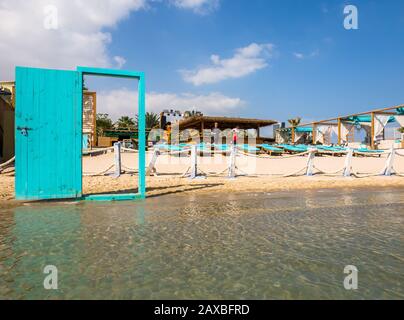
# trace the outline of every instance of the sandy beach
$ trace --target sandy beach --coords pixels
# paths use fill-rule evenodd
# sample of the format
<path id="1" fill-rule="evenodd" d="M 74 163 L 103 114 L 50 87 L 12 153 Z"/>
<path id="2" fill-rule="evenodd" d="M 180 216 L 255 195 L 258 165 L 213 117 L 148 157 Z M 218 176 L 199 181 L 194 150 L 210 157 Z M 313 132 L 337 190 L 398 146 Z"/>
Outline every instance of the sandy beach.
<path id="1" fill-rule="evenodd" d="M 314 158 L 314 176 L 308 177 L 302 175 L 290 177 L 283 176 L 297 171 L 305 166 L 307 161 L 307 156 L 288 158 L 261 158 L 242 156 L 237 158 L 237 171 L 240 176 L 233 180 L 227 178 L 228 157 L 221 155 L 198 157 L 198 169 L 208 176 L 204 179 L 191 180 L 182 176 L 190 164 L 190 158 L 164 155 L 159 157 L 156 164 L 157 176 L 147 177 L 147 196 L 151 197 L 176 193 L 235 192 L 266 192 L 311 189 L 387 187 L 404 187 L 404 178 L 400 176 L 366 176 L 381 172 L 385 164 L 387 155 L 379 157 L 354 157 L 352 163 L 353 172 L 360 173 L 360 178 L 355 177 L 345 178 L 339 173 L 334 175 L 330 172 L 343 168 L 345 157 L 323 156 Z M 132 171 L 137 171 L 137 154 L 129 153 L 122 153 L 122 162 L 124 173 L 119 179 L 108 175 L 92 176 L 86 174 L 95 174 L 105 170 L 113 165 L 114 157 L 113 153 L 108 153 L 103 155 L 83 158 L 83 194 L 128 193 L 137 191 L 137 173 Z M 0 201 L 14 200 L 14 178 L 12 174 L 4 175 L 0 175 Z M 394 167 L 397 172 L 404 173 L 404 157 L 395 156 Z M 146 163 L 150 161 L 152 154 L 148 152 Z M 319 170 L 330 173 L 328 175 L 320 174 Z M 106 174 L 114 172 L 113 166 Z M 404 154 L 401 149 L 400 154 Z"/>

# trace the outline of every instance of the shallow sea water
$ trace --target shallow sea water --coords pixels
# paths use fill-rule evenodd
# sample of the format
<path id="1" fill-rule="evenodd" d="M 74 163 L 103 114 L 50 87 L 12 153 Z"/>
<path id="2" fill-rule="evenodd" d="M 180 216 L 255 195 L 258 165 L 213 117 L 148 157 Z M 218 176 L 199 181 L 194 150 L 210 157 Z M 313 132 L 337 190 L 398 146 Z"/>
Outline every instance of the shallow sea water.
<path id="1" fill-rule="evenodd" d="M 148 199 L 143 202 L 92 203 L 88 202 L 34 203 L 8 209 L 0 209 L 0 299 L 404 299 L 404 189 L 359 191 L 338 190 L 273 193 L 194 195 L 170 195 Z M 355 265 L 358 269 L 358 290 L 350 291 L 343 289 L 345 265 Z M 44 290 L 43 283 L 46 276 L 43 272 L 45 265 L 55 265 L 58 270 L 58 290 Z"/>

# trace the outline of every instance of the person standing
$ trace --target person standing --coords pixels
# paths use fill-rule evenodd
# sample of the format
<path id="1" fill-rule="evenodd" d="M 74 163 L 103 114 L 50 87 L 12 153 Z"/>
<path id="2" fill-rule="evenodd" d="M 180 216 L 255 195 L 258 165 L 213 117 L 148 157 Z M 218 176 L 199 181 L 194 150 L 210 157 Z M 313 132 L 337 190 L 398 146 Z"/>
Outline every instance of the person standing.
<path id="1" fill-rule="evenodd" d="M 214 127 L 212 131 L 212 143 L 216 145 L 221 144 L 220 137 L 221 132 L 219 128 L 218 129 L 218 124 L 216 121 L 214 124 Z"/>
<path id="2" fill-rule="evenodd" d="M 239 127 L 237 125 L 237 127 L 233 129 L 232 137 L 232 141 L 233 145 L 237 145 L 238 135 L 239 131 Z"/>

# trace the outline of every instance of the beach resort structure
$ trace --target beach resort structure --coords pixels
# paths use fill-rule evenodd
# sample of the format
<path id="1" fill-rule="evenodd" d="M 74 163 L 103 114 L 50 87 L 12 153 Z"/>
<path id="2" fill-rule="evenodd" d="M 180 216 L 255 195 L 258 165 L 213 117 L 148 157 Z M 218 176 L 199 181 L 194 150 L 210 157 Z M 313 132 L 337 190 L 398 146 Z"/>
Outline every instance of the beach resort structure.
<path id="1" fill-rule="evenodd" d="M 204 136 L 205 130 L 208 130 L 208 136 L 214 129 L 218 129 L 224 132 L 237 128 L 241 131 L 245 132 L 245 143 L 247 143 L 248 131 L 254 130 L 253 136 L 256 140 L 256 143 L 270 143 L 274 142 L 274 139 L 269 137 L 261 137 L 260 132 L 260 128 L 271 126 L 277 124 L 278 122 L 274 120 L 268 120 L 244 118 L 230 117 L 218 117 L 201 115 L 185 118 L 178 122 L 179 130 L 180 132 L 189 129 L 198 131 L 200 134 L 201 141 L 205 141 Z"/>
<path id="2" fill-rule="evenodd" d="M 96 117 L 97 109 L 97 96 L 96 92 L 84 91 L 83 94 L 83 149 L 91 148 L 97 145 Z"/>
<path id="3" fill-rule="evenodd" d="M 398 148 L 404 147 L 402 134 L 398 131 L 400 127 L 404 127 L 404 105 L 395 106 L 379 109 L 322 120 L 312 122 L 298 125 L 293 127 L 278 129 L 276 136 L 276 142 L 281 143 L 290 142 L 294 144 L 307 143 L 328 145 L 332 143 L 334 135 L 334 144 L 343 145 L 356 146 L 361 143 L 355 142 L 355 132 L 363 131 L 366 137 L 362 143 L 368 145 L 372 150 L 377 149 L 388 149 L 394 145 Z M 392 130 L 393 134 L 387 137 L 386 132 L 389 125 Z"/>
<path id="4" fill-rule="evenodd" d="M 15 82 L 9 81 L 0 82 L 0 163 L 7 161 L 13 157 L 14 157 L 14 146 L 15 142 L 14 133 L 15 103 Z"/>

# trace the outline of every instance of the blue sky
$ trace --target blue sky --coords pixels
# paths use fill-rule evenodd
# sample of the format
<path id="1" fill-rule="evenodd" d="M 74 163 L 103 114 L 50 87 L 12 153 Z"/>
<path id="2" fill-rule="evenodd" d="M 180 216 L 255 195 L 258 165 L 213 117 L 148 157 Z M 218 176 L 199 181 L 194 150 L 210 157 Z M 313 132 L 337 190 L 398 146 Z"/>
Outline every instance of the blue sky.
<path id="1" fill-rule="evenodd" d="M 322 118 L 404 103 L 404 1 L 355 1 L 359 14 L 359 30 L 347 30 L 343 28 L 343 1 L 304 1 L 232 0 L 221 2 L 220 7 L 210 14 L 200 15 L 159 4 L 151 10 L 134 13 L 113 32 L 113 43 L 110 48 L 112 53 L 126 57 L 127 61 L 125 68 L 144 70 L 147 75 L 147 90 L 159 92 L 192 92 L 198 94 L 207 94 L 213 91 L 222 93 L 227 96 L 240 98 L 247 103 L 231 113 L 245 116 L 283 119 L 297 115 L 307 118 Z M 227 79 L 217 83 L 198 86 L 185 82 L 177 70 L 192 69 L 209 64 L 211 54 L 217 54 L 224 58 L 232 57 L 235 49 L 247 46 L 252 43 L 271 43 L 275 45 L 276 55 L 268 61 L 269 66 L 238 79 Z M 313 55 L 299 60 L 293 53 Z"/>
<path id="2" fill-rule="evenodd" d="M 122 68 L 146 72 L 149 109 L 156 111 L 165 105 L 183 110 L 187 104 L 210 114 L 234 115 L 282 120 L 297 116 L 310 120 L 331 117 L 404 103 L 404 2 L 399 0 L 380 1 L 357 1 L 275 0 L 158 0 L 123 0 L 130 7 L 128 15 L 118 12 L 113 23 L 99 23 L 88 35 L 91 40 L 98 31 L 109 35 L 110 39 L 101 43 L 105 53 L 93 64 L 110 66 L 114 56 L 122 57 Z M 89 81 L 89 85 L 100 91 L 100 101 L 105 101 L 109 90 L 132 89 L 126 82 Z M 346 4 L 356 5 L 359 13 L 359 30 L 345 30 L 343 26 L 344 17 L 343 10 Z M 76 58 L 68 61 L 56 59 L 51 66 L 77 65 L 82 64 L 90 65 L 96 60 L 79 53 Z M 239 63 L 242 75 L 234 75 Z M 47 35 L 44 42 L 57 41 Z M 31 63 L 22 59 L 14 63 Z M 99 16 L 108 19 L 108 13 Z M 122 105 L 123 112 L 128 109 Z"/>

